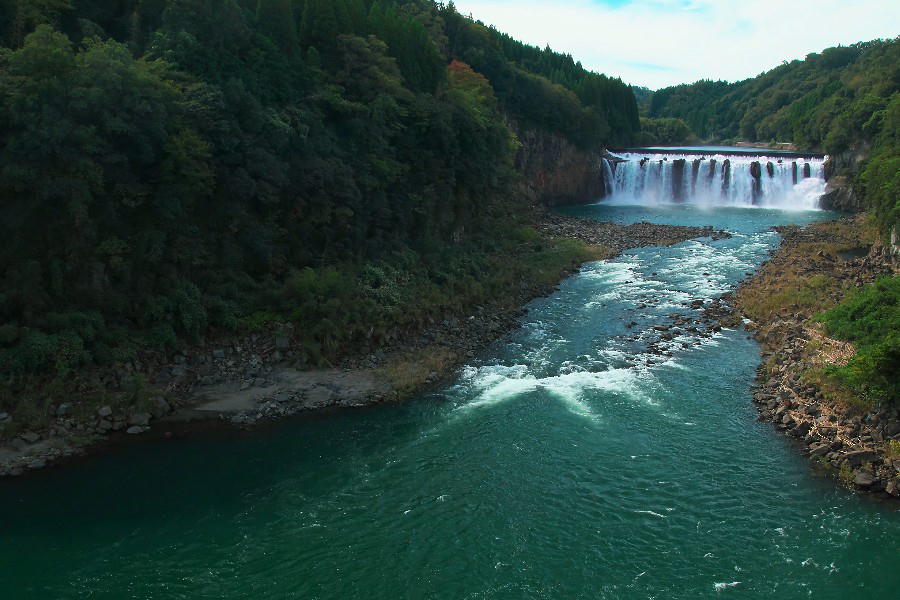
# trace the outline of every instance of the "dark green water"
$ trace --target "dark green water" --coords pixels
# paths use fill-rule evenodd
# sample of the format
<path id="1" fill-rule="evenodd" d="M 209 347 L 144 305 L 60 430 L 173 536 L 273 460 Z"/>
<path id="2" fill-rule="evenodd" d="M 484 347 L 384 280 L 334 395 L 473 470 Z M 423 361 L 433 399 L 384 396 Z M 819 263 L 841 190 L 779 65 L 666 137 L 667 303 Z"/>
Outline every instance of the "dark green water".
<path id="1" fill-rule="evenodd" d="M 825 214 L 739 209 L 704 210 L 686 207 L 584 207 L 576 211 L 614 220 L 710 224 L 737 232 L 732 240 L 687 242 L 671 249 L 638 249 L 614 261 L 589 265 L 551 297 L 534 302 L 520 332 L 471 363 L 451 387 L 408 404 L 309 416 L 255 434 L 207 433 L 172 442 L 140 444 L 20 481 L 0 483 L 0 599 L 339 598 L 891 598 L 900 590 L 900 515 L 893 508 L 844 491 L 814 473 L 787 440 L 757 421 L 748 391 L 758 359 L 757 346 L 741 331 L 729 331 L 653 365 L 643 351 L 653 324 L 672 312 L 690 312 L 682 302 L 719 295 L 766 257 L 778 238 L 767 230 L 771 224 L 822 219 Z"/>

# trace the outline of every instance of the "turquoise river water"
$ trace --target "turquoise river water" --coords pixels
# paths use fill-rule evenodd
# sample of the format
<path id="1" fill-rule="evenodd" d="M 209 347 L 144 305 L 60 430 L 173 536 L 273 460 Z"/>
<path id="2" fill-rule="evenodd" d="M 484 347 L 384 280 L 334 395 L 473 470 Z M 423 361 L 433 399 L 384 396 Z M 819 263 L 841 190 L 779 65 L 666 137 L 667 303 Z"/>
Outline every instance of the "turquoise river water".
<path id="1" fill-rule="evenodd" d="M 756 419 L 750 390 L 759 347 L 742 331 L 726 330 L 712 339 L 678 338 L 669 358 L 644 354 L 653 326 L 671 313 L 691 314 L 690 299 L 717 297 L 762 262 L 779 239 L 768 227 L 778 223 L 804 223 L 828 217 L 826 213 L 679 205 L 640 207 L 596 205 L 569 211 L 602 219 L 709 225 L 735 232 L 731 240 L 693 240 L 673 247 L 636 249 L 608 262 L 588 264 L 550 297 L 533 302 L 520 331 L 483 352 L 447 387 L 405 404 L 309 415 L 251 434 L 228 431 L 198 433 L 176 441 L 139 443 L 18 481 L 0 481 L 0 597 L 4 599 L 212 599 L 365 598 L 379 599 L 660 598 L 896 598 L 900 592 L 900 513 L 892 506 L 844 490 L 814 472 L 787 439 Z"/>

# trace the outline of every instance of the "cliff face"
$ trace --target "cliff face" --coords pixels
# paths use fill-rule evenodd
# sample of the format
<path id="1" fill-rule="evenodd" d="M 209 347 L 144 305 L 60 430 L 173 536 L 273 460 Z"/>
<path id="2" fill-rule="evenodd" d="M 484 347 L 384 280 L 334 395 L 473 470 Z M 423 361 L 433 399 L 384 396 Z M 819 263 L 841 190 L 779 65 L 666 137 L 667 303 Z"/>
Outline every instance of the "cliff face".
<path id="1" fill-rule="evenodd" d="M 868 147 L 855 151 L 848 151 L 829 157 L 825 164 L 825 176 L 827 183 L 826 192 L 821 201 L 821 205 L 823 209 L 851 212 L 861 212 L 866 209 L 860 193 L 853 186 L 851 177 L 846 174 L 856 172 L 860 164 L 868 154 Z"/>
<path id="2" fill-rule="evenodd" d="M 523 185 L 525 193 L 535 202 L 550 206 L 568 204 L 584 204 L 597 201 L 604 195 L 604 177 L 600 154 L 595 152 L 587 152 L 580 150 L 563 137 L 557 135 L 522 129 L 513 124 L 512 128 L 516 133 L 521 145 L 516 161 L 516 166 L 523 174 Z"/>

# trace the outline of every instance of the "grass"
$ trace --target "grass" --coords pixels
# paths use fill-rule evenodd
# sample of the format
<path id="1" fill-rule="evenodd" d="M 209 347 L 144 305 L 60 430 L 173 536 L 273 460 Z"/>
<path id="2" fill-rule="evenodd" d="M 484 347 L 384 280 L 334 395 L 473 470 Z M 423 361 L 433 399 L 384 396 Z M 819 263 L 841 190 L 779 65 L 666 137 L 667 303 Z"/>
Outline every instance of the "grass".
<path id="1" fill-rule="evenodd" d="M 859 393 L 840 379 L 830 374 L 827 367 L 808 369 L 801 376 L 801 383 L 815 386 L 820 392 L 828 403 L 834 406 L 848 411 L 853 414 L 862 415 L 874 409 L 877 405 L 872 399 Z"/>
<path id="2" fill-rule="evenodd" d="M 843 462 L 840 467 L 837 474 L 839 481 L 844 485 L 848 487 L 853 487 L 855 476 L 854 471 L 847 462 Z"/>
<path id="3" fill-rule="evenodd" d="M 402 400 L 414 394 L 428 384 L 433 373 L 442 374 L 458 362 L 460 358 L 458 354 L 444 347 L 434 345 L 413 353 L 409 353 L 397 359 L 390 361 L 388 365 L 381 369 L 382 373 Z"/>
<path id="4" fill-rule="evenodd" d="M 740 289 L 736 295 L 736 302 L 745 315 L 758 322 L 768 321 L 787 311 L 791 314 L 817 312 L 831 306 L 830 295 L 841 287 L 837 281 L 825 275 L 820 274 L 809 277 L 797 276 L 793 277 L 783 274 L 778 282 L 773 282 L 768 285 Z"/>
<path id="5" fill-rule="evenodd" d="M 900 440 L 889 440 L 885 442 L 884 455 L 885 459 L 891 461 L 895 461 L 900 460 Z"/>

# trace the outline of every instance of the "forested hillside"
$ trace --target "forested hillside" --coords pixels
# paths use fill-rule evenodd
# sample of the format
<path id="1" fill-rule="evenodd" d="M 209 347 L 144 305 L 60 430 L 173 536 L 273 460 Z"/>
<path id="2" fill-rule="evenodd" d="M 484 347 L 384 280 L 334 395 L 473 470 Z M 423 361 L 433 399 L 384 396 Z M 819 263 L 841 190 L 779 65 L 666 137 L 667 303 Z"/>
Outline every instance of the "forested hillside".
<path id="1" fill-rule="evenodd" d="M 650 117 L 682 118 L 699 137 L 712 141 L 793 142 L 801 148 L 825 152 L 836 157 L 837 166 L 850 170 L 865 201 L 874 211 L 886 231 L 900 223 L 900 61 L 900 42 L 899 38 L 834 47 L 782 65 L 755 78 L 731 84 L 720 81 L 704 81 L 667 88 L 653 93 L 650 105 Z M 858 157 L 867 160 L 857 165 Z"/>
<path id="2" fill-rule="evenodd" d="M 0 364 L 5 390 L 0 406 L 9 408 L 35 373 L 66 376 L 81 367 L 129 361 L 144 351 L 169 351 L 210 333 L 263 327 L 275 320 L 295 322 L 308 364 L 325 364 L 346 352 L 379 344 L 405 328 L 482 301 L 515 285 L 536 265 L 561 263 L 569 249 L 547 245 L 526 228 L 529 207 L 518 192 L 515 160 L 519 145 L 511 126 L 560 136 L 585 151 L 630 142 L 639 128 L 636 103 L 627 84 L 585 70 L 569 56 L 530 47 L 458 14 L 453 5 L 417 0 L 0 0 L 0 192 L 2 199 L 0 266 Z M 513 260 L 519 251 L 532 259 Z"/>

